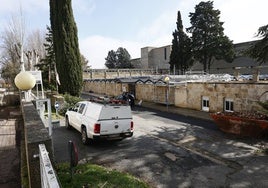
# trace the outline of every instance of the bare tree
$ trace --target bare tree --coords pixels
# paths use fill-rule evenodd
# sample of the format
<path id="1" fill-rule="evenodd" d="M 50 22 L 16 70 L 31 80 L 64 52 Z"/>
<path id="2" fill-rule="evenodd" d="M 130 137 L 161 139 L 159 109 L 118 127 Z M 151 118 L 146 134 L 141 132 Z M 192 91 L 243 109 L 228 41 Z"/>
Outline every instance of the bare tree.
<path id="1" fill-rule="evenodd" d="M 18 14 L 12 15 L 10 20 L 8 20 L 6 25 L 0 34 L 0 67 L 1 71 L 0 72 L 2 77 L 8 82 L 12 84 L 15 77 L 19 72 L 20 70 L 24 71 L 25 70 L 36 70 L 35 65 L 39 63 L 40 59 L 45 56 L 44 41 L 45 43 L 45 33 L 38 30 L 31 32 L 26 38 L 26 26 L 23 15 L 21 9 Z M 27 57 L 27 66 L 24 65 L 24 61 Z"/>
<path id="2" fill-rule="evenodd" d="M 19 16 L 17 16 L 13 15 L 7 25 L 4 29 L 1 34 L 1 45 L 0 43 L 1 51 L 1 57 L 0 61 L 1 65 L 1 75 L 5 80 L 11 84 L 12 84 L 15 77 L 19 70 L 24 70 L 24 58 L 23 51 L 25 31 L 25 26 L 24 22 L 21 11 Z"/>
<path id="3" fill-rule="evenodd" d="M 30 34 L 27 38 L 27 42 L 26 46 L 27 50 L 26 49 L 25 54 L 28 60 L 28 65 L 27 69 L 30 70 L 36 70 L 36 66 L 39 62 L 41 58 L 42 60 L 45 56 L 46 52 L 44 47 L 45 39 L 45 32 L 41 32 L 40 30 L 36 30 Z"/>

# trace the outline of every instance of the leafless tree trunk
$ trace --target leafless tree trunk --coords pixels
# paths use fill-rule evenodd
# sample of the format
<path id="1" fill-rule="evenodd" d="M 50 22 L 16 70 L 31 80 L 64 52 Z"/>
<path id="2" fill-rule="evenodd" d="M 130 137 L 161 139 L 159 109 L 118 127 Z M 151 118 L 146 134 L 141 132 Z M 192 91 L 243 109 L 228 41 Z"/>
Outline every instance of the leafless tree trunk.
<path id="1" fill-rule="evenodd" d="M 23 25 L 19 19 L 13 15 L 11 19 L 3 31 L 1 36 L 2 42 L 1 46 L 3 50 L 3 53 L 5 53 L 7 57 L 8 61 L 12 61 L 12 63 L 16 63 L 20 62 L 21 54 L 22 54 L 21 51 L 23 50 L 24 36 L 24 29 L 22 25 Z"/>
<path id="2" fill-rule="evenodd" d="M 28 63 L 30 64 L 28 68 L 30 70 L 36 70 L 36 68 L 35 66 L 39 63 L 40 59 L 44 58 L 46 53 L 44 46 L 45 40 L 45 32 L 40 32 L 40 30 L 36 30 L 29 35 L 27 39 L 27 46 L 28 52 L 26 53 L 31 53 L 31 59 L 28 58 Z"/>
<path id="3" fill-rule="evenodd" d="M 18 14 L 12 15 L 11 19 L 7 21 L 6 25 L 0 34 L 0 66 L 1 70 L 0 71 L 4 79 L 9 80 L 12 84 L 15 77 L 19 72 L 21 70 L 32 70 L 36 70 L 35 66 L 45 55 L 44 42 L 45 44 L 45 32 L 41 32 L 37 30 L 29 34 L 26 42 L 26 26 L 21 9 Z M 26 56 L 28 59 L 28 66 L 24 67 L 24 60 Z"/>
<path id="4" fill-rule="evenodd" d="M 24 41 L 25 29 L 25 25 L 23 19 L 22 14 L 20 11 L 20 15 L 16 16 L 17 15 L 13 15 L 7 25 L 4 29 L 1 34 L 1 45 L 0 43 L 1 51 L 1 61 L 0 63 L 2 64 L 1 69 L 2 77 L 12 84 L 15 77 L 20 70 L 23 70 L 24 66 L 24 60 L 23 49 Z"/>

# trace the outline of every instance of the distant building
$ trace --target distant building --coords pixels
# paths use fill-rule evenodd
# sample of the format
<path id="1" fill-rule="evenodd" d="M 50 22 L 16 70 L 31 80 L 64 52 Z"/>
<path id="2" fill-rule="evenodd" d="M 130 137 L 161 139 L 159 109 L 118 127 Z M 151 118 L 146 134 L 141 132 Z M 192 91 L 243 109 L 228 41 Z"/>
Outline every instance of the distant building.
<path id="1" fill-rule="evenodd" d="M 234 72 L 238 72 L 241 74 L 253 74 L 257 67 L 259 70 L 261 75 L 262 74 L 268 74 L 268 62 L 259 66 L 259 63 L 255 60 L 249 57 L 244 55 L 243 52 L 244 51 L 256 42 L 257 41 L 249 41 L 251 42 L 246 42 L 234 44 L 234 46 L 236 57 L 231 63 L 227 62 L 224 60 L 214 60 L 211 65 L 210 70 L 210 74 L 219 74 L 223 73 L 234 74 Z M 203 65 L 197 62 L 191 67 L 192 70 L 199 71 L 203 70 Z"/>
<path id="2" fill-rule="evenodd" d="M 171 45 L 166 45 L 168 46 L 158 47 L 160 48 L 152 47 L 147 47 L 141 48 L 141 58 L 131 60 L 132 65 L 136 68 L 149 69 L 155 69 L 156 72 L 161 73 L 165 72 L 165 73 L 169 72 L 170 67 L 169 60 L 170 55 L 171 51 Z"/>
<path id="3" fill-rule="evenodd" d="M 223 73 L 233 74 L 238 71 L 241 74 L 252 74 L 255 70 L 254 68 L 258 67 L 260 74 L 268 74 L 268 62 L 259 66 L 259 63 L 255 60 L 251 58 L 244 55 L 243 51 L 251 46 L 255 41 L 249 41 L 251 42 L 246 42 L 234 44 L 235 51 L 236 57 L 233 62 L 229 63 L 224 60 L 214 60 L 211 65 L 210 70 L 210 74 L 225 74 Z M 141 48 L 141 58 L 131 60 L 132 65 L 136 68 L 147 69 L 154 69 L 158 73 L 166 73 L 170 71 L 170 67 L 169 60 L 170 62 L 171 45 L 160 47 L 147 47 Z M 192 71 L 203 71 L 203 65 L 196 61 L 193 66 L 189 69 Z"/>
<path id="4" fill-rule="evenodd" d="M 135 59 L 131 59 L 131 63 L 135 68 L 136 69 L 142 69 L 141 60 L 141 58 L 137 58 Z"/>

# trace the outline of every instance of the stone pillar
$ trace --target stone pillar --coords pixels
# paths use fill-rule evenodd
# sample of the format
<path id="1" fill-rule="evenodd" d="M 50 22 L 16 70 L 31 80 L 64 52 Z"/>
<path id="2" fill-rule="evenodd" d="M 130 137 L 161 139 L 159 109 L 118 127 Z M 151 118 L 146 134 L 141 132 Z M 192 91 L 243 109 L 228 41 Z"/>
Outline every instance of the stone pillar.
<path id="1" fill-rule="evenodd" d="M 92 79 L 93 78 L 93 74 L 91 69 L 90 74 L 90 78 Z"/>
<path id="2" fill-rule="evenodd" d="M 260 71 L 259 68 L 254 68 L 253 71 L 253 79 L 252 77 L 253 81 L 254 82 L 258 82 L 259 80 Z"/>

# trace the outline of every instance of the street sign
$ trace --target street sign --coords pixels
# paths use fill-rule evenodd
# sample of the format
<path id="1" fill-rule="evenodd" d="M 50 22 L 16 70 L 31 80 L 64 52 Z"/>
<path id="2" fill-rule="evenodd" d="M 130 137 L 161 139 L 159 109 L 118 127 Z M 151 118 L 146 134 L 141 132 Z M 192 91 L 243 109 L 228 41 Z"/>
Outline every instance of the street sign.
<path id="1" fill-rule="evenodd" d="M 55 109 L 58 110 L 60 106 L 60 104 L 56 101 L 54 105 Z"/>

